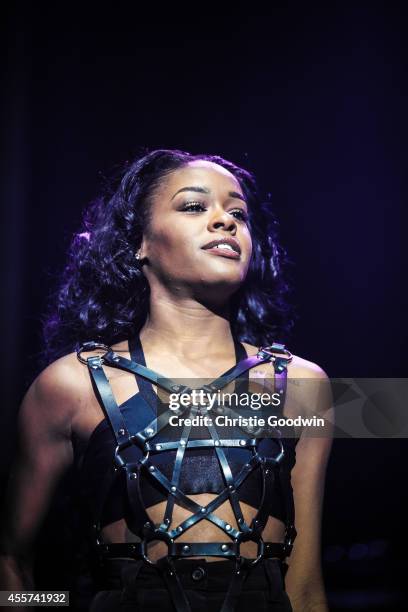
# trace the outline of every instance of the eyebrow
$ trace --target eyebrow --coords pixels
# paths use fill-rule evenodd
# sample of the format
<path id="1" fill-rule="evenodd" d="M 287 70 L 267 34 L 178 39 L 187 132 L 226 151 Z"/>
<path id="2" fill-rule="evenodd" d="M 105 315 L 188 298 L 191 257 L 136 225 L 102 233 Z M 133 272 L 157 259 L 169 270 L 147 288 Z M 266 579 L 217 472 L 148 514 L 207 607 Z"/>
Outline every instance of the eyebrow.
<path id="1" fill-rule="evenodd" d="M 171 200 L 173 200 L 176 195 L 182 192 L 189 191 L 195 192 L 198 193 L 210 194 L 211 190 L 207 188 L 198 186 L 187 186 L 180 189 L 172 196 Z M 227 194 L 232 198 L 236 198 L 241 200 L 245 203 L 247 202 L 246 201 L 244 197 L 239 193 L 234 191 L 231 191 Z"/>

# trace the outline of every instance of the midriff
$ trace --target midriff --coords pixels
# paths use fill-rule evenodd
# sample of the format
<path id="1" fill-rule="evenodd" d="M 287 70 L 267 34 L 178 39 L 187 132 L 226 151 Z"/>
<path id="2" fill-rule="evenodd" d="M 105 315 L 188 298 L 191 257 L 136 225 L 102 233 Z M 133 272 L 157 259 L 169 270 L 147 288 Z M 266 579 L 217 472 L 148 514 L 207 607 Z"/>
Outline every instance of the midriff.
<path id="1" fill-rule="evenodd" d="M 177 538 L 177 542 L 232 542 L 226 534 L 210 521 L 203 519 L 187 530 Z M 128 529 L 124 520 L 120 520 L 105 526 L 102 530 L 103 539 L 107 543 L 130 542 L 140 540 Z M 284 541 L 285 526 L 283 522 L 269 515 L 262 537 L 264 541 L 280 543 Z M 238 528 L 230 502 L 228 499 L 213 512 L 220 518 L 227 522 L 234 528 Z M 148 556 L 151 561 L 156 561 L 167 554 L 167 545 L 161 541 L 152 541 L 148 547 Z M 157 525 L 162 522 L 167 502 L 162 502 L 148 508 L 148 513 L 153 523 Z M 173 518 L 170 529 L 174 529 L 191 515 L 190 511 L 175 504 L 173 511 Z M 242 556 L 252 558 L 257 557 L 257 545 L 254 541 L 242 542 L 240 549 Z M 246 523 L 249 525 L 256 514 L 258 510 L 240 501 L 240 506 Z M 188 495 L 193 501 L 202 506 L 208 505 L 217 495 L 204 493 L 205 494 Z M 204 557 L 208 562 L 220 560 L 220 557 Z"/>

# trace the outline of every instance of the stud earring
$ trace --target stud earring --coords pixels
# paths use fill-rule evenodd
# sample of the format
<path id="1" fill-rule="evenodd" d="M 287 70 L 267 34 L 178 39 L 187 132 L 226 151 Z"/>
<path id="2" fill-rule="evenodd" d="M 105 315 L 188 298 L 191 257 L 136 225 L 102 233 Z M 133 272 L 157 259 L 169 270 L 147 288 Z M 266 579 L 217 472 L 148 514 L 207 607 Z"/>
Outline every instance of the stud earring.
<path id="1" fill-rule="evenodd" d="M 143 277 L 142 268 L 142 260 L 140 252 L 140 250 L 135 253 L 136 267 L 136 273 L 139 278 L 141 278 Z"/>

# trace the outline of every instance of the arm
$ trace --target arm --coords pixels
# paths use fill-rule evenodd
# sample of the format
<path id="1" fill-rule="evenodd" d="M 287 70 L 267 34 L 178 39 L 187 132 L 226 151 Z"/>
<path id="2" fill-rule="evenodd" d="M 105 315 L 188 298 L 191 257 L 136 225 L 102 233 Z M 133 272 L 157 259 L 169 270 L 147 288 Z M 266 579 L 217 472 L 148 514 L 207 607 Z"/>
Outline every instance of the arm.
<path id="1" fill-rule="evenodd" d="M 65 360 L 60 360 L 44 371 L 31 386 L 24 399 L 20 409 L 18 427 L 18 449 L 9 481 L 0 544 L 0 589 L 33 589 L 32 562 L 33 546 L 36 534 L 46 513 L 54 491 L 59 479 L 72 461 L 71 426 L 75 397 L 72 381 L 77 380 Z"/>
<path id="2" fill-rule="evenodd" d="M 297 373 L 296 377 L 302 378 L 299 392 L 303 396 L 298 400 L 304 408 L 304 416 L 321 416 L 327 418 L 324 433 L 319 436 L 308 435 L 307 429 L 303 431 L 296 448 L 296 463 L 292 472 L 292 483 L 294 496 L 296 529 L 298 534 L 288 563 L 289 567 L 285 579 L 285 584 L 294 612 L 328 612 L 328 608 L 324 588 L 321 569 L 321 529 L 322 507 L 326 467 L 331 448 L 333 412 L 330 385 L 326 375 L 320 368 L 314 366 L 301 374 Z M 304 384 L 306 378 L 310 379 Z"/>

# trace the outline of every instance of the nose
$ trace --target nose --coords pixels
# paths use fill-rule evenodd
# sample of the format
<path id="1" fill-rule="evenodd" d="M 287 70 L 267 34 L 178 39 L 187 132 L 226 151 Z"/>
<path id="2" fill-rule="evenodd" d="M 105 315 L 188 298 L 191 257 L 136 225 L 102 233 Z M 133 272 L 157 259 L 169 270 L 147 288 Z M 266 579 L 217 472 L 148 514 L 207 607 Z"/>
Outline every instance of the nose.
<path id="1" fill-rule="evenodd" d="M 237 225 L 236 220 L 226 211 L 220 207 L 215 210 L 209 222 L 209 229 L 213 231 L 216 230 L 223 229 L 233 234 L 236 233 Z"/>

